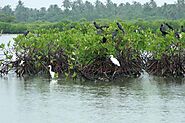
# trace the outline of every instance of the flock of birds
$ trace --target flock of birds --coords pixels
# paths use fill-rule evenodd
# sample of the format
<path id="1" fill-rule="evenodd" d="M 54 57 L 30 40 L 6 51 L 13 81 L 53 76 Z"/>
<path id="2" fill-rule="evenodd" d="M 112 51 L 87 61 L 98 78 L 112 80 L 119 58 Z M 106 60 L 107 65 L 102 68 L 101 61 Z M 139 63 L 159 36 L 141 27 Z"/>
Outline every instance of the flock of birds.
<path id="1" fill-rule="evenodd" d="M 165 36 L 170 33 L 167 30 L 168 27 L 171 31 L 175 32 L 174 33 L 176 38 L 180 39 L 182 37 L 181 33 L 184 32 L 185 34 L 185 29 L 182 25 L 181 27 L 181 31 L 179 32 L 175 30 L 174 29 L 172 26 L 167 23 L 164 23 L 160 25 L 160 31 L 162 34 L 162 36 Z M 117 36 L 119 29 L 124 35 L 125 33 L 125 31 L 121 24 L 118 22 L 116 23 L 118 28 L 113 31 L 112 34 L 112 39 L 113 39 Z M 105 25 L 101 26 L 99 25 L 95 22 L 93 22 L 94 25 L 97 30 L 97 34 L 101 34 L 104 30 L 104 28 L 109 28 L 109 26 Z M 52 65 L 50 65 L 48 66 L 49 70 L 50 76 L 52 79 L 58 78 L 58 73 L 54 71 Z M 110 55 L 110 59 L 113 64 L 118 67 L 120 67 L 121 66 L 119 61 L 112 55 Z M 107 41 L 107 40 L 104 36 L 102 39 L 102 43 L 106 43 Z M 26 31 L 25 33 L 24 31 L 24 36 L 27 36 L 29 32 L 30 31 Z M 20 65 L 23 65 L 25 62 L 26 61 L 21 61 Z M 136 30 L 135 32 L 137 32 Z"/>
<path id="2" fill-rule="evenodd" d="M 165 24 L 161 24 L 160 29 L 160 30 L 162 34 L 162 36 L 167 36 L 165 35 L 169 34 L 169 31 L 168 33 L 166 27 L 170 29 L 170 30 L 174 32 L 175 37 L 179 39 L 183 37 L 182 36 L 181 33 L 185 33 L 185 29 L 182 25 L 180 31 L 176 30 L 178 29 L 175 30 L 172 26 L 167 23 L 163 23 Z"/>
<path id="3" fill-rule="evenodd" d="M 182 37 L 181 33 L 185 33 L 185 27 L 183 26 L 182 25 L 180 31 L 177 31 L 179 30 L 173 28 L 172 26 L 167 23 L 162 23 L 160 26 L 160 31 L 164 37 L 168 34 L 169 34 L 169 30 L 173 31 L 176 38 L 181 39 L 179 38 L 183 38 Z M 117 29 L 115 29 L 112 33 L 112 40 L 115 39 L 116 35 L 117 36 L 119 29 L 124 35 L 125 33 L 125 31 L 121 24 L 119 22 L 115 23 L 117 24 Z M 104 28 L 108 28 L 110 27 L 106 25 L 102 26 L 99 25 L 95 22 L 93 22 L 94 26 L 97 30 L 97 34 L 101 34 L 104 30 Z M 102 43 L 106 43 L 107 41 L 106 37 L 103 36 L 101 43 L 102 41 Z M 138 30 L 134 30 L 135 33 L 136 31 L 136 33 L 140 31 Z"/>
<path id="4" fill-rule="evenodd" d="M 124 35 L 125 32 L 124 28 L 122 26 L 119 22 L 116 23 L 118 28 L 118 29 L 116 29 L 112 32 L 112 41 L 117 36 L 118 32 L 120 29 Z M 93 23 L 96 29 L 97 29 L 97 34 L 101 34 L 104 31 L 104 28 L 109 28 L 109 26 L 108 25 L 103 25 L 103 26 L 98 25 L 96 22 L 93 22 Z M 106 43 L 107 42 L 107 39 L 105 37 L 102 38 L 102 43 Z M 119 30 L 118 29 L 119 29 Z"/>

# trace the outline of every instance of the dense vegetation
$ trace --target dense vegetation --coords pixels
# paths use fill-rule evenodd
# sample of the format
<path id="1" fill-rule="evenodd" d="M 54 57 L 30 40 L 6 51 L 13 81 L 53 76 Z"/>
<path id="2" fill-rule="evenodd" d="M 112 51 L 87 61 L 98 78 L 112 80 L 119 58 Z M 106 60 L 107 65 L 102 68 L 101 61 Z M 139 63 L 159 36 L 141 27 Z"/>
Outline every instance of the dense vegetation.
<path id="1" fill-rule="evenodd" d="M 65 0 L 62 2 L 60 7 L 57 5 L 52 5 L 47 9 L 43 7 L 39 9 L 33 9 L 24 6 L 23 2 L 19 0 L 18 4 L 14 10 L 8 5 L 0 9 L 0 32 L 7 33 L 23 33 L 28 30 L 31 32 L 26 35 L 19 35 L 15 40 L 13 46 L 9 42 L 6 47 L 4 43 L 0 45 L 0 49 L 4 51 L 5 58 L 0 60 L 0 75 L 6 74 L 11 70 L 15 70 L 18 76 L 42 74 L 44 73 L 48 73 L 48 65 L 52 64 L 52 69 L 60 75 L 73 78 L 82 77 L 92 80 L 97 79 L 106 81 L 122 77 L 139 77 L 144 70 L 150 74 L 161 76 L 185 76 L 185 37 L 180 27 L 185 25 L 185 21 L 182 20 L 185 18 L 185 0 L 177 0 L 177 2 L 173 4 L 165 4 L 161 6 L 157 6 L 154 0 L 151 0 L 143 5 L 137 2 L 122 4 L 124 3 L 118 5 L 109 0 L 104 4 L 98 0 L 93 4 L 87 1 L 78 0 L 73 2 L 69 0 Z M 162 35 L 159 28 L 162 23 L 169 23 L 175 30 L 171 30 L 166 26 L 164 27 L 167 32 L 167 35 Z M 109 58 L 111 54 L 118 59 L 121 65 L 120 67 L 113 65 Z M 120 30 L 116 23 L 117 21 L 123 26 L 124 30 Z M 183 38 L 178 38 L 173 35 L 181 32 Z M 92 23 L 95 19 L 97 23 L 101 28 L 97 27 Z"/>
<path id="2" fill-rule="evenodd" d="M 142 5 L 141 3 L 134 1 L 132 4 L 127 2 L 126 4 L 122 3 L 118 5 L 118 4 L 114 3 L 110 0 L 107 0 L 106 4 L 103 4 L 101 1 L 97 0 L 93 5 L 91 2 L 87 2 L 89 1 L 84 2 L 81 0 L 77 0 L 72 2 L 68 0 L 61 1 L 61 5 L 52 5 L 48 8 L 43 7 L 39 9 L 35 9 L 26 7 L 23 2 L 20 0 L 19 1 L 15 9 L 16 10 L 12 10 L 11 6 L 7 5 L 2 8 L 0 8 L 0 21 L 7 22 L 30 22 L 41 21 L 58 22 L 68 20 L 74 21 L 78 21 L 82 18 L 86 19 L 87 21 L 91 21 L 97 19 L 101 19 L 106 18 L 110 20 L 120 19 L 125 20 L 132 20 L 134 21 L 140 18 L 146 20 L 171 19 L 169 20 L 185 19 L 185 1 L 183 0 L 177 0 L 177 2 L 173 4 L 169 4 L 165 3 L 161 6 L 159 7 L 154 0 L 151 0 Z"/>
<path id="3" fill-rule="evenodd" d="M 176 38 L 174 35 L 175 31 L 168 29 L 165 30 L 169 33 L 165 36 L 162 36 L 159 29 L 160 23 L 154 24 L 149 22 L 127 23 L 120 21 L 118 22 L 124 27 L 124 31 L 120 30 L 115 22 L 96 21 L 98 25 L 104 27 L 104 28 L 97 29 L 93 24 L 83 20 L 79 22 L 61 22 L 55 29 L 55 25 L 52 29 L 39 29 L 29 33 L 28 36 L 20 35 L 16 38 L 12 48 L 7 49 L 3 43 L 0 47 L 4 52 L 6 58 L 1 61 L 1 74 L 6 74 L 9 70 L 15 69 L 16 73 L 20 76 L 27 74 L 32 75 L 46 73 L 48 72 L 48 65 L 52 64 L 53 70 L 63 76 L 75 78 L 79 76 L 92 80 L 96 79 L 103 80 L 111 80 L 115 78 L 123 77 L 127 76 L 132 77 L 132 76 L 137 77 L 141 75 L 144 69 L 150 74 L 161 76 L 185 76 L 185 35 L 182 31 L 182 38 Z M 111 62 L 109 57 L 111 54 L 118 59 L 121 65 L 119 68 Z M 180 27 L 180 22 L 178 23 L 171 23 L 175 29 Z M 17 58 L 12 60 L 13 54 L 15 54 Z M 25 61 L 23 65 L 20 65 L 21 61 Z M 10 44 L 7 45 L 11 48 Z"/>
<path id="4" fill-rule="evenodd" d="M 14 23 L 0 22 L 0 32 L 2 29 L 3 33 L 13 34 L 17 34 L 22 33 L 28 30 L 32 32 L 35 30 L 44 29 L 53 29 L 57 28 L 61 31 L 62 31 L 66 28 L 70 29 L 72 24 L 72 26 L 73 26 L 77 24 L 79 22 L 68 21 L 65 21 L 61 22 L 57 22 L 53 23 L 49 22 L 42 22 L 24 23 Z M 161 20 L 151 21 L 137 20 L 139 21 L 132 22 L 128 21 L 124 21 L 124 23 L 127 23 L 131 25 L 139 26 L 143 29 L 145 29 L 149 28 L 154 32 L 158 30 L 160 26 L 160 24 L 166 22 L 173 26 L 175 29 L 179 30 L 181 25 L 185 25 L 185 21 L 181 20 L 165 20 L 167 21 Z M 102 23 L 110 23 L 111 21 L 107 19 L 103 19 L 98 21 L 102 21 Z M 85 21 L 85 19 L 81 19 L 80 21 Z M 70 22 L 71 24 L 71 25 L 69 24 Z M 91 21 L 90 23 L 92 23 Z"/>
<path id="5" fill-rule="evenodd" d="M 2 30 L 3 33 L 8 34 L 16 34 L 23 33 L 28 30 L 31 31 L 43 28 L 47 29 L 48 28 L 53 28 L 55 24 L 56 23 L 51 23 L 47 22 L 43 23 L 42 22 L 28 23 L 14 23 L 0 22 L 0 31 Z"/>

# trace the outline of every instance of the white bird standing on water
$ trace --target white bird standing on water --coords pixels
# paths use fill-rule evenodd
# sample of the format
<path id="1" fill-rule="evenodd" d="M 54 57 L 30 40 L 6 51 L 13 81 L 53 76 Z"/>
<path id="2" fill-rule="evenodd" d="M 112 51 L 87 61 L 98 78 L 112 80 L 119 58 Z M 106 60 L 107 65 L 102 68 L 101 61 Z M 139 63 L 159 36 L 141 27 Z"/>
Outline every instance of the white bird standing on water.
<path id="1" fill-rule="evenodd" d="M 47 66 L 49 67 L 49 72 L 52 79 L 55 78 L 59 77 L 58 76 L 58 73 L 57 73 L 53 71 L 52 70 L 52 66 L 51 65 Z"/>
<path id="2" fill-rule="evenodd" d="M 110 59 L 114 65 L 121 67 L 120 66 L 120 65 L 119 61 L 115 58 L 114 59 L 113 55 L 110 55 Z"/>
<path id="3" fill-rule="evenodd" d="M 120 67 L 120 63 L 119 62 L 116 58 L 113 57 L 113 55 L 110 55 L 110 59 L 115 66 L 116 64 L 115 70 L 112 76 L 112 80 L 113 79 L 116 72 L 117 66 Z"/>

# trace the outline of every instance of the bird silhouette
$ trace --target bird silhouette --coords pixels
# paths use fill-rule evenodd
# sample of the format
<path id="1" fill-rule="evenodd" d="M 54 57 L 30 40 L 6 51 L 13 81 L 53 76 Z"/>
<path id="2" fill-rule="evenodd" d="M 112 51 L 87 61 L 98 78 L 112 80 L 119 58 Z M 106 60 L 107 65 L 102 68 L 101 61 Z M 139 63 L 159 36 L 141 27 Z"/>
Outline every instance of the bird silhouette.
<path id="1" fill-rule="evenodd" d="M 110 28 L 108 27 L 110 26 L 106 25 L 101 26 L 99 25 L 94 21 L 93 23 L 96 29 L 99 30 L 104 31 L 103 28 Z"/>
<path id="2" fill-rule="evenodd" d="M 29 32 L 30 31 L 26 31 L 22 34 L 25 36 L 27 36 Z"/>
<path id="3" fill-rule="evenodd" d="M 162 36 L 167 36 L 165 35 L 170 33 L 166 32 L 166 30 L 164 24 L 162 24 L 161 23 L 160 30 L 162 34 Z"/>
<path id="4" fill-rule="evenodd" d="M 107 42 L 107 38 L 103 37 L 102 39 L 102 43 L 106 43 Z"/>
<path id="5" fill-rule="evenodd" d="M 102 30 L 100 26 L 94 21 L 93 23 L 96 29 L 101 29 Z"/>
<path id="6" fill-rule="evenodd" d="M 184 32 L 185 34 L 185 29 L 182 25 L 181 27 L 181 32 Z"/>
<path id="7" fill-rule="evenodd" d="M 116 23 L 119 29 L 124 33 L 125 33 L 125 32 L 122 26 L 118 21 L 117 23 Z"/>
<path id="8" fill-rule="evenodd" d="M 165 24 L 168 28 L 174 32 L 174 36 L 179 39 L 182 38 L 182 37 L 181 33 L 176 30 L 174 30 L 174 28 L 170 25 L 167 23 L 165 23 Z M 169 33 L 167 32 L 166 31 L 163 23 L 162 25 L 161 23 L 160 31 L 161 31 L 163 36 L 164 36 Z M 182 28 L 182 27 L 181 26 L 181 28 Z"/>
<path id="9" fill-rule="evenodd" d="M 172 26 L 167 23 L 164 24 L 169 28 L 169 29 L 174 30 Z"/>
<path id="10" fill-rule="evenodd" d="M 175 32 L 174 35 L 175 33 L 175 37 L 179 39 L 183 37 L 182 36 L 180 32 Z"/>
<path id="11" fill-rule="evenodd" d="M 118 29 L 115 29 L 113 33 L 112 31 L 112 39 L 114 39 L 116 37 L 118 33 Z"/>

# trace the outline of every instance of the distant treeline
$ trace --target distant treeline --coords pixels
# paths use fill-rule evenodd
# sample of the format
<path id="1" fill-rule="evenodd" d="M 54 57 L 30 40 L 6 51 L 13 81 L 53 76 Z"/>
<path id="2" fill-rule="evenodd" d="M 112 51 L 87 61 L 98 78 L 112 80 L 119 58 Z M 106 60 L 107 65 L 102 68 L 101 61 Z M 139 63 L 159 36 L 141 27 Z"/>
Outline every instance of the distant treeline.
<path id="1" fill-rule="evenodd" d="M 97 1 L 93 4 L 87 1 L 85 3 L 81 0 L 77 0 L 72 2 L 68 0 L 61 1 L 61 5 L 51 5 L 47 8 L 43 7 L 39 9 L 36 9 L 25 7 L 23 1 L 19 0 L 15 10 L 12 9 L 10 5 L 7 5 L 2 8 L 0 8 L 0 21 L 5 22 L 31 22 L 40 21 L 57 22 L 66 20 L 77 21 L 81 20 L 83 18 L 87 20 L 88 21 L 105 18 L 112 20 L 119 19 L 117 18 L 124 20 L 131 20 L 133 21 L 138 19 L 149 20 L 167 19 L 174 20 L 181 19 L 185 19 L 185 0 L 177 0 L 174 4 L 170 4 L 164 3 L 165 4 L 159 7 L 154 0 L 150 0 L 150 1 L 144 4 L 134 1 L 132 4 L 128 2 L 124 4 L 125 3 L 118 4 L 114 3 L 110 0 L 107 0 L 106 4 L 104 4 L 99 0 L 95 0 Z"/>

